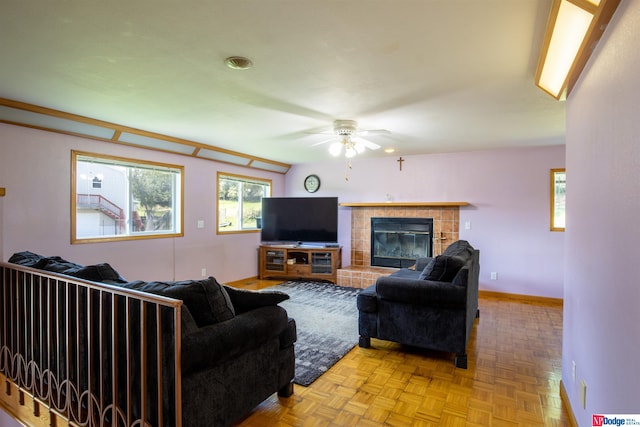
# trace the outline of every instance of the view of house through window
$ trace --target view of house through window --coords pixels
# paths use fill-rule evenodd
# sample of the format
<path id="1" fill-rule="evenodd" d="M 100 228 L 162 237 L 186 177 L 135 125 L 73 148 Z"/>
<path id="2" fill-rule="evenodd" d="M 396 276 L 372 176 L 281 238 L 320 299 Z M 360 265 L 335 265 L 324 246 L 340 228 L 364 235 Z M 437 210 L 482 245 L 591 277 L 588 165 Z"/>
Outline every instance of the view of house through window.
<path id="1" fill-rule="evenodd" d="M 177 166 L 84 153 L 73 151 L 72 165 L 74 182 L 72 186 L 72 243 L 93 241 L 158 237 L 170 237 L 182 235 L 182 166 Z"/>
<path id="2" fill-rule="evenodd" d="M 261 216 L 262 198 L 271 196 L 271 181 L 267 180 L 237 175 L 218 173 L 217 178 L 217 186 L 218 190 L 217 201 L 218 222 L 217 233 L 252 231 L 258 231 L 261 227 Z"/>

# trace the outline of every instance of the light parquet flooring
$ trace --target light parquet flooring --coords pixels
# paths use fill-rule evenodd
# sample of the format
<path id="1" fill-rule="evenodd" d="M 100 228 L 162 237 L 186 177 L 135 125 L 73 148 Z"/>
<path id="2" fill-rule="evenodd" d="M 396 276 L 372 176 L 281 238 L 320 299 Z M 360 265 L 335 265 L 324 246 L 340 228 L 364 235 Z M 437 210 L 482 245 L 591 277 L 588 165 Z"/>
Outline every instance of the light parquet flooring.
<path id="1" fill-rule="evenodd" d="M 293 397 L 280 399 L 274 394 L 260 405 L 238 425 L 243 427 L 288 426 L 396 426 L 570 426 L 569 414 L 563 407 L 560 396 L 561 363 L 562 309 L 560 305 L 537 301 L 531 302 L 489 296 L 480 298 L 480 315 L 469 344 L 468 370 L 454 368 L 451 354 L 408 348 L 395 343 L 373 340 L 370 349 L 355 348 L 309 387 L 295 386 Z M 265 281 L 244 283 L 244 288 L 259 288 L 271 284 Z"/>

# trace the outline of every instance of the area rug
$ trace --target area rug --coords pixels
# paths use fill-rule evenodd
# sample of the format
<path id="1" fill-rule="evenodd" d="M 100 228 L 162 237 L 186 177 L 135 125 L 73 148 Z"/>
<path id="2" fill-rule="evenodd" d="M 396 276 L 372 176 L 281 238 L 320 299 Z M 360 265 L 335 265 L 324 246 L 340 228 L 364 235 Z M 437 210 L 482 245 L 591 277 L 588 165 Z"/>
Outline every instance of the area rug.
<path id="1" fill-rule="evenodd" d="M 338 361 L 358 343 L 358 313 L 356 305 L 356 296 L 361 289 L 338 286 L 330 283 L 295 281 L 289 281 L 266 289 L 282 291 L 289 295 L 290 299 L 279 304 L 286 309 L 289 316 L 295 319 L 297 328 L 297 341 L 295 345 L 295 374 L 294 383 L 304 386 L 308 386 Z"/>

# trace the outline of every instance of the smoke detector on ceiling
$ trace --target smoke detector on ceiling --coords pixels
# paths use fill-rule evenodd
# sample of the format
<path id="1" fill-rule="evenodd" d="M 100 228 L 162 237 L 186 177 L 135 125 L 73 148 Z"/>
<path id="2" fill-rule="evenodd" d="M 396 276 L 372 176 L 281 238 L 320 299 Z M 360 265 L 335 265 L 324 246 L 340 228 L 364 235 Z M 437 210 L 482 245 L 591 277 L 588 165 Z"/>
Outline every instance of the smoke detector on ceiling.
<path id="1" fill-rule="evenodd" d="M 247 69 L 252 68 L 252 61 L 246 57 L 236 56 L 232 56 L 225 59 L 225 63 L 228 67 L 232 69 L 243 70 Z"/>

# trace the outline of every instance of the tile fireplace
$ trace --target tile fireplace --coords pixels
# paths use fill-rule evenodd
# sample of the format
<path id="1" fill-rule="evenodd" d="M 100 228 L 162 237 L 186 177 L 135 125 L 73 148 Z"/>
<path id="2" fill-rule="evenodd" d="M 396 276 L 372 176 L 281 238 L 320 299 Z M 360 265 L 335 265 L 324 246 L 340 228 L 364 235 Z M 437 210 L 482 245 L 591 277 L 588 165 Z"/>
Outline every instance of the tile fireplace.
<path id="1" fill-rule="evenodd" d="M 364 288 L 374 283 L 377 278 L 382 275 L 387 275 L 394 271 L 387 267 L 371 266 L 371 218 L 377 217 L 416 218 L 429 218 L 433 219 L 431 257 L 441 254 L 447 246 L 459 239 L 459 207 L 468 206 L 467 202 L 383 202 L 379 203 L 340 203 L 341 206 L 351 207 L 351 264 L 338 270 L 337 285 Z"/>

